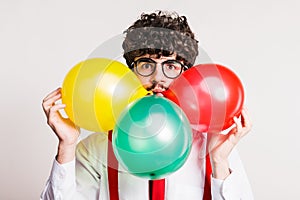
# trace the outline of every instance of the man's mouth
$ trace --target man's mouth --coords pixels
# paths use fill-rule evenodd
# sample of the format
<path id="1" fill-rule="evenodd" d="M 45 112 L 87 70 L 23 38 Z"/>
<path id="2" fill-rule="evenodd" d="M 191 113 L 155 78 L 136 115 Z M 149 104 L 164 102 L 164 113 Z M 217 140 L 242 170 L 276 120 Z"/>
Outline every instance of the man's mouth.
<path id="1" fill-rule="evenodd" d="M 166 92 L 166 88 L 157 86 L 156 87 L 152 89 L 152 91 L 155 95 L 160 96 L 164 96 L 163 93 L 165 90 Z"/>
<path id="2" fill-rule="evenodd" d="M 151 91 L 154 93 L 161 93 L 165 91 L 165 89 L 163 88 L 156 88 Z"/>
<path id="3" fill-rule="evenodd" d="M 158 85 L 152 85 L 152 86 L 146 89 L 149 91 L 151 91 L 156 95 L 160 96 L 164 96 L 162 93 L 167 90 L 166 89 L 166 88 L 162 86 Z"/>

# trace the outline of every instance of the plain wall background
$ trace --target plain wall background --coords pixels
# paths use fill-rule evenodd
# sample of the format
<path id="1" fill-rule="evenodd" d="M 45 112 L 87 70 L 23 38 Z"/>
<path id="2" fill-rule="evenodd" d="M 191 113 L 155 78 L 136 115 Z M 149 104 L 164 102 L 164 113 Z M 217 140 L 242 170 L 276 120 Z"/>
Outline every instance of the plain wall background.
<path id="1" fill-rule="evenodd" d="M 51 166 L 56 152 L 57 139 L 48 126 L 41 105 L 42 100 L 46 94 L 60 86 L 68 70 L 80 61 L 86 58 L 95 48 L 108 39 L 119 34 L 135 21 L 142 11 L 153 11 L 159 9 L 176 11 L 186 16 L 198 39 L 212 59 L 233 69 L 243 81 L 246 92 L 246 104 L 251 114 L 254 125 L 252 131 L 237 145 L 251 183 L 255 197 L 259 200 L 270 199 L 274 200 L 289 199 L 300 199 L 299 180 L 300 156 L 299 130 L 300 108 L 299 79 L 300 33 L 299 23 L 300 15 L 300 4 L 298 0 L 267 0 L 237 1 L 169 0 L 161 1 L 157 0 L 147 1 L 136 0 L 118 1 L 114 0 L 106 1 L 89 0 L 85 1 L 71 0 L 62 1 L 54 0 L 13 0 L 0 0 L 0 50 L 1 68 L 0 91 L 1 95 L 0 108 L 1 137 L 0 152 L 1 164 L 0 199 L 12 200 L 23 199 L 38 199 L 49 175 Z"/>

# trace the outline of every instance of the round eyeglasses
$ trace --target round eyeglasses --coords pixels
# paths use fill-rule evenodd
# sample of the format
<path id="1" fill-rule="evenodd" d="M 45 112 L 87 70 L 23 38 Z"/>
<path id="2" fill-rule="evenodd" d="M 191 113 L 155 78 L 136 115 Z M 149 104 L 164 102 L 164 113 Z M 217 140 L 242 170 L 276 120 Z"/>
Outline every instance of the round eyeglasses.
<path id="1" fill-rule="evenodd" d="M 136 72 L 140 75 L 146 77 L 152 75 L 155 71 L 158 63 L 150 58 L 140 58 L 132 63 L 131 66 L 136 68 Z M 180 62 L 176 60 L 167 60 L 161 63 L 163 74 L 168 78 L 169 78 L 173 79 L 178 77 L 182 72 L 184 68 L 187 69 L 187 67 Z"/>

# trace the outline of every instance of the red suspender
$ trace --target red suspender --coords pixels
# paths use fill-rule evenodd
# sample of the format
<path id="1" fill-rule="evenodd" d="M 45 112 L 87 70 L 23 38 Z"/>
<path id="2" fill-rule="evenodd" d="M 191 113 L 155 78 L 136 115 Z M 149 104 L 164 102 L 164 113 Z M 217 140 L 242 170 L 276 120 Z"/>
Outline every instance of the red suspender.
<path id="1" fill-rule="evenodd" d="M 165 179 L 162 179 L 158 180 L 149 180 L 148 185 L 149 183 L 149 200 L 164 200 L 165 198 Z"/>
<path id="2" fill-rule="evenodd" d="M 118 183 L 118 162 L 114 154 L 112 146 L 112 131 L 111 129 L 108 133 L 108 140 L 109 138 L 108 145 L 107 154 L 108 172 L 108 180 L 109 192 L 110 200 L 119 200 Z"/>
<path id="3" fill-rule="evenodd" d="M 204 189 L 203 200 L 210 200 L 212 199 L 211 194 L 211 178 L 212 170 L 210 161 L 210 157 L 208 153 L 206 156 L 206 171 L 205 178 Z"/>

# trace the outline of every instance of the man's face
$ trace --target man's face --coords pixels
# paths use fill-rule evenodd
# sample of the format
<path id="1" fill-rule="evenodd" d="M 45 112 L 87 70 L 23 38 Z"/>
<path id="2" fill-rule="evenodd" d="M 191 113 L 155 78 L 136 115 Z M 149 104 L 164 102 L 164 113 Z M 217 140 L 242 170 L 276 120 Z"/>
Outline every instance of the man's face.
<path id="1" fill-rule="evenodd" d="M 162 63 L 169 60 L 176 60 L 176 55 L 174 54 L 170 56 L 164 57 L 166 56 L 161 56 L 160 58 L 156 58 L 156 55 L 151 55 L 148 54 L 135 58 L 135 61 L 140 59 L 143 58 L 150 58 L 157 63 L 156 66 L 155 70 L 152 74 L 148 76 L 144 76 L 140 75 L 137 71 L 136 66 L 134 67 L 133 71 L 141 82 L 144 87 L 144 88 L 157 94 L 158 93 L 159 94 L 167 89 L 170 85 L 176 78 L 168 78 L 163 72 L 161 63 Z"/>

